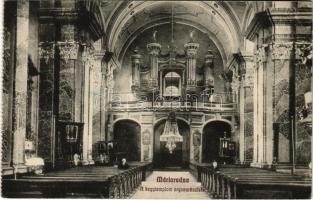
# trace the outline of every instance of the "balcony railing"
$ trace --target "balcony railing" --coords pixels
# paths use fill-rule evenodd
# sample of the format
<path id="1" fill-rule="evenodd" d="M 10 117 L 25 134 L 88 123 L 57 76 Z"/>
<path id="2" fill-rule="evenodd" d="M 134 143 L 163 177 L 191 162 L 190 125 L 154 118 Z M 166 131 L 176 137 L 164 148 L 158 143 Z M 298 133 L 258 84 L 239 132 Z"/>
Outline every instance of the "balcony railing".
<path id="1" fill-rule="evenodd" d="M 232 94 L 220 93 L 216 93 L 212 95 L 204 95 L 202 94 L 197 96 L 195 95 L 182 97 L 164 98 L 156 95 L 149 98 L 145 97 L 146 96 L 137 97 L 132 93 L 112 93 L 110 100 L 110 111 L 132 111 L 136 110 L 147 111 L 166 111 L 170 110 L 183 111 L 230 111 L 232 112 L 236 110 L 236 103 L 232 102 Z"/>

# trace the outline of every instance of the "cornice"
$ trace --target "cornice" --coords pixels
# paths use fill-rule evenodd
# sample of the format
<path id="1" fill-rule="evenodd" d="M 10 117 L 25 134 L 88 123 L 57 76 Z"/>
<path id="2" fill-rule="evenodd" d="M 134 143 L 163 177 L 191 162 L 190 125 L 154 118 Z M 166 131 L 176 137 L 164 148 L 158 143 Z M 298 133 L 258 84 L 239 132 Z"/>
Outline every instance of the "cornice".
<path id="1" fill-rule="evenodd" d="M 247 28 L 247 30 L 245 34 L 247 38 L 248 39 L 252 41 L 254 40 L 257 34 L 260 29 L 268 26 L 272 24 L 272 20 L 270 15 L 268 11 L 269 10 L 265 11 L 264 11 L 256 13 L 253 18 L 251 22 Z"/>
<path id="2" fill-rule="evenodd" d="M 41 8 L 39 12 L 39 19 L 41 23 L 71 23 L 75 24 L 83 29 L 84 27 L 88 27 L 87 29 L 90 31 L 92 39 L 95 41 L 102 37 L 104 34 L 104 30 L 102 26 L 92 13 L 82 8 L 73 9 L 71 8 Z"/>

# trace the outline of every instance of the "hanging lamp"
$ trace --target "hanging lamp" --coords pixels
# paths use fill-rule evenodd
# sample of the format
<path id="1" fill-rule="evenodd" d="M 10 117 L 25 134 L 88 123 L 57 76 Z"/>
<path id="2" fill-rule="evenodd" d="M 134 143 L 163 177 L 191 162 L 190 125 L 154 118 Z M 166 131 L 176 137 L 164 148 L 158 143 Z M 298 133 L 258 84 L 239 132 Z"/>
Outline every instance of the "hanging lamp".
<path id="1" fill-rule="evenodd" d="M 160 137 L 160 141 L 162 142 L 166 142 L 166 147 L 172 155 L 173 150 L 176 148 L 176 144 L 177 142 L 181 142 L 183 141 L 183 137 L 180 135 L 177 123 L 176 115 L 175 112 L 171 111 L 166 121 L 163 133 Z"/>
<path id="2" fill-rule="evenodd" d="M 176 144 L 177 142 L 181 142 L 183 141 L 183 137 L 180 135 L 177 122 L 176 115 L 174 111 L 172 109 L 172 101 L 171 104 L 171 112 L 170 112 L 165 124 L 164 130 L 161 136 L 160 137 L 160 141 L 162 142 L 166 142 L 166 147 L 169 151 L 170 154 L 172 154 L 174 149 L 176 148 Z M 173 45 L 174 44 L 173 29 L 173 3 L 172 6 L 172 20 L 171 24 L 172 36 L 171 44 Z M 171 97 L 172 95 L 172 89 L 171 91 Z"/>

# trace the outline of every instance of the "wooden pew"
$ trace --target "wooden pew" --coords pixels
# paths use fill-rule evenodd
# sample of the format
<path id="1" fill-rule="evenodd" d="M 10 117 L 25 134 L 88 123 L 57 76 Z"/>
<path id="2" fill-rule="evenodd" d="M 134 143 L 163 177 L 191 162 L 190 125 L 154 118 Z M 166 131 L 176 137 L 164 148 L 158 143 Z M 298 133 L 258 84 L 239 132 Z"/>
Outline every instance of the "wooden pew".
<path id="1" fill-rule="evenodd" d="M 290 175 L 262 169 L 258 168 L 250 168 L 237 166 L 233 167 L 224 167 L 215 172 L 212 167 L 208 166 L 200 166 L 201 174 L 201 181 L 204 188 L 216 198 L 247 198 L 245 193 L 248 191 L 264 191 L 263 194 L 267 193 L 269 194 L 274 191 L 282 191 L 286 193 L 289 192 L 292 198 L 309 198 L 311 193 L 311 178 L 307 178 L 300 176 Z M 263 198 L 261 195 L 259 198 Z"/>
<path id="2" fill-rule="evenodd" d="M 125 198 L 131 194 L 140 184 L 143 179 L 149 175 L 149 172 L 145 172 L 151 168 L 151 163 L 130 163 L 130 169 L 122 170 L 113 167 L 93 166 L 83 166 L 59 171 L 51 172 L 41 176 L 34 176 L 24 175 L 15 180 L 16 179 L 2 179 L 3 190 L 3 195 L 6 197 L 18 197 L 19 193 L 21 198 L 23 192 L 36 191 L 40 191 L 43 197 L 65 197 L 69 194 L 73 193 L 77 193 L 86 195 L 91 194 L 97 197 L 108 198 Z"/>

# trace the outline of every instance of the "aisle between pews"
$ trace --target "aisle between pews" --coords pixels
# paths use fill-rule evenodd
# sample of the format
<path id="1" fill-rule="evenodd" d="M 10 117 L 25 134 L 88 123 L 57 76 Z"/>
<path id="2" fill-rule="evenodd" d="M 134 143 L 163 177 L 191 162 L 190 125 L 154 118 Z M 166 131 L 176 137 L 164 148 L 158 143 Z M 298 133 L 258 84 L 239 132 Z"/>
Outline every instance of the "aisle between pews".
<path id="1" fill-rule="evenodd" d="M 134 194 L 131 198 L 134 199 L 210 199 L 209 194 L 205 192 L 201 186 L 201 183 L 196 180 L 188 171 L 154 171 L 145 182 L 144 180 L 141 185 Z M 188 182 L 160 182 L 159 179 L 160 177 L 167 178 L 169 177 L 173 179 L 179 179 L 181 178 L 188 179 Z"/>

